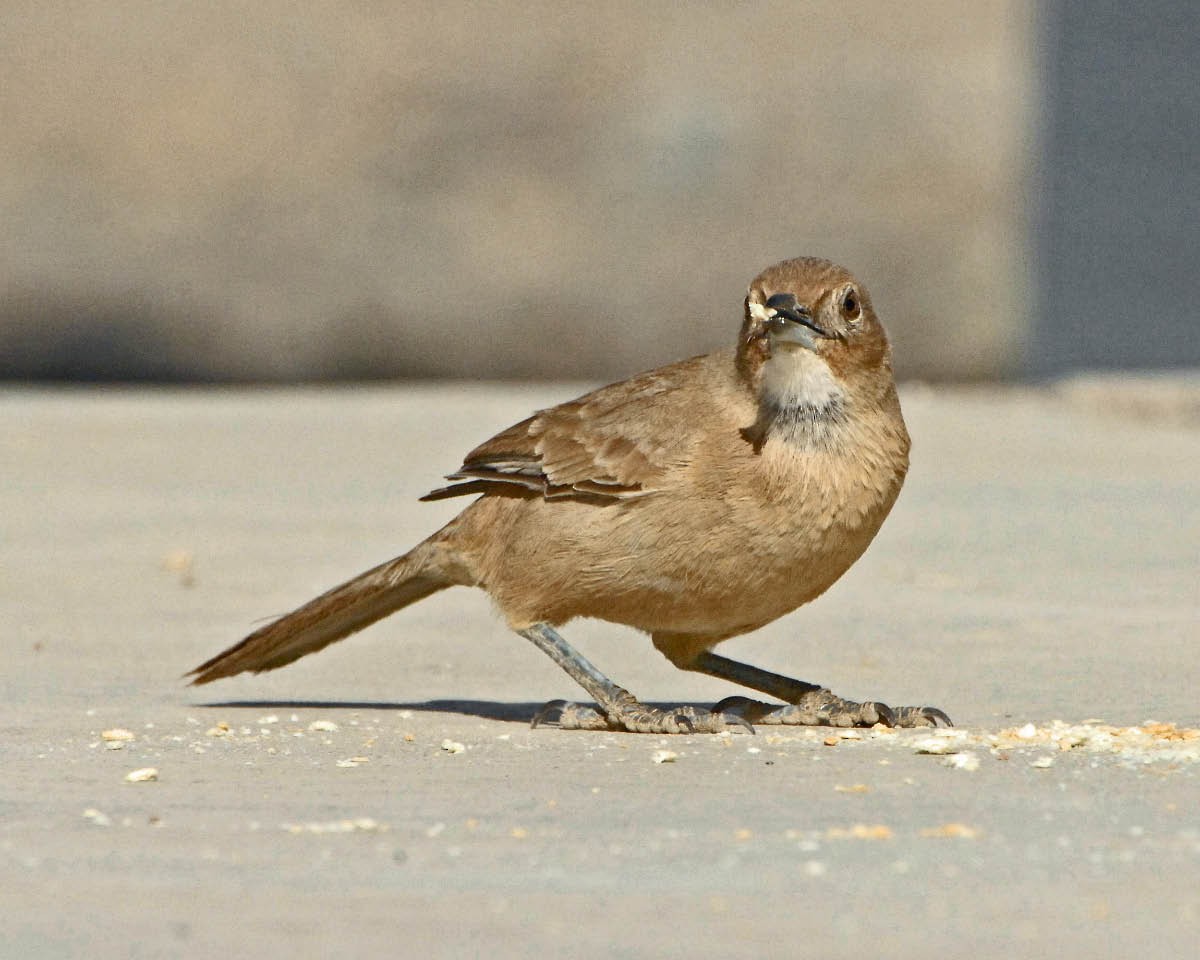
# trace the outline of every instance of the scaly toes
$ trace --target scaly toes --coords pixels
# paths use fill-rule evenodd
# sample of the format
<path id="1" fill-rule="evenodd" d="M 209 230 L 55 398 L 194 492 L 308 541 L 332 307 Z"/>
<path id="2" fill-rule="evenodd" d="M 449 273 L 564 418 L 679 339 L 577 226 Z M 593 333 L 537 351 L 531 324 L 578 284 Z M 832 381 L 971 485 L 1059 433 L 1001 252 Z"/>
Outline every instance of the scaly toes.
<path id="1" fill-rule="evenodd" d="M 551 701 L 541 708 L 532 719 L 531 727 L 535 728 L 541 724 L 556 721 L 560 729 L 578 729 L 624 731 L 634 733 L 669 734 L 718 733 L 730 728 L 741 728 L 753 735 L 754 729 L 750 722 L 737 713 L 725 714 L 718 711 L 702 711 L 690 706 L 683 706 L 665 710 L 646 706 L 630 696 L 623 696 L 607 710 L 602 707 L 587 706 L 563 700 Z"/>
<path id="2" fill-rule="evenodd" d="M 940 709 L 926 706 L 893 708 L 876 700 L 859 703 L 835 696 L 826 688 L 805 695 L 795 704 L 775 705 L 737 695 L 725 698 L 707 711 L 688 706 L 663 709 L 648 707 L 625 691 L 609 706 L 591 706 L 563 700 L 551 700 L 533 716 L 531 727 L 556 722 L 561 729 L 603 730 L 658 734 L 718 733 L 737 727 L 753 735 L 755 724 L 848 727 L 868 727 L 878 724 L 900 728 L 953 726 L 949 717 Z"/>
<path id="3" fill-rule="evenodd" d="M 946 713 L 937 708 L 924 706 L 922 707 L 904 707 L 892 708 L 895 715 L 895 726 L 900 727 L 943 726 L 952 727 L 953 723 Z"/>
<path id="4" fill-rule="evenodd" d="M 826 689 L 819 689 L 805 695 L 793 704 L 775 705 L 740 696 L 727 697 L 712 708 L 715 713 L 723 713 L 727 719 L 736 716 L 752 724 L 771 724 L 846 727 L 860 726 L 869 727 L 878 723 L 890 727 L 904 727 L 952 725 L 948 716 L 940 710 L 930 707 L 910 707 L 892 708 L 882 702 L 872 701 L 859 703 L 838 697 Z"/>
<path id="5" fill-rule="evenodd" d="M 890 727 L 896 723 L 892 709 L 878 702 L 857 703 L 837 697 L 824 688 L 804 695 L 796 703 L 777 705 L 738 696 L 726 698 L 714 706 L 713 711 L 740 717 L 752 724 L 850 727 L 855 726 L 871 726 L 879 722 Z"/>
<path id="6" fill-rule="evenodd" d="M 624 704 L 612 719 L 629 732 L 667 734 L 716 732 L 724 726 L 723 721 L 719 725 L 717 720 L 712 714 L 700 713 L 690 707 L 682 707 L 665 710 L 647 707 L 637 702 L 637 704 Z"/>
<path id="7" fill-rule="evenodd" d="M 635 701 L 623 703 L 608 716 L 614 728 L 636 733 L 666 734 L 721 733 L 732 727 L 739 727 L 753 734 L 754 728 L 743 716 L 711 710 L 699 710 L 690 706 L 683 706 L 666 709 L 651 708 Z"/>
<path id="8" fill-rule="evenodd" d="M 559 699 L 547 702 L 532 718 L 531 728 L 535 729 L 544 722 L 556 722 L 560 729 L 580 729 L 603 730 L 613 729 L 605 716 L 594 708 L 569 701 Z"/>

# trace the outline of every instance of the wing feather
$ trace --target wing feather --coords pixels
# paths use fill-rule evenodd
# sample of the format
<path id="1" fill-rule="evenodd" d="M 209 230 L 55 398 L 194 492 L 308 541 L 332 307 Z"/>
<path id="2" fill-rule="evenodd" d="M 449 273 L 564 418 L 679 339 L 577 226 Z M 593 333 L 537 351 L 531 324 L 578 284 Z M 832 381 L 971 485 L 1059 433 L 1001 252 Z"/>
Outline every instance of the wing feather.
<path id="1" fill-rule="evenodd" d="M 669 472 L 691 458 L 691 431 L 683 429 L 683 419 L 691 412 L 681 408 L 679 389 L 705 358 L 694 358 L 601 388 L 577 399 L 541 411 L 494 436 L 470 452 L 459 469 L 446 478 L 457 482 L 429 493 L 423 500 L 490 492 L 537 493 L 549 499 L 567 497 L 626 499 L 653 494 Z"/>

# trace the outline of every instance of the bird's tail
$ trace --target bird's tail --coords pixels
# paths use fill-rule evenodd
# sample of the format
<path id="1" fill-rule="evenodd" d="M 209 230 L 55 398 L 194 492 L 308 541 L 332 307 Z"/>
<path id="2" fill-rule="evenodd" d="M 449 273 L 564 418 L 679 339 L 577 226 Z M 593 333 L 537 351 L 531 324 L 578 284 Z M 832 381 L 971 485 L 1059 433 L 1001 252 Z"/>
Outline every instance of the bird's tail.
<path id="1" fill-rule="evenodd" d="M 189 672 L 193 684 L 199 685 L 246 671 L 261 672 L 281 667 L 362 629 L 393 612 L 448 587 L 465 581 L 454 577 L 437 561 L 439 552 L 436 535 L 406 554 L 380 565 L 325 593 L 258 630 Z"/>

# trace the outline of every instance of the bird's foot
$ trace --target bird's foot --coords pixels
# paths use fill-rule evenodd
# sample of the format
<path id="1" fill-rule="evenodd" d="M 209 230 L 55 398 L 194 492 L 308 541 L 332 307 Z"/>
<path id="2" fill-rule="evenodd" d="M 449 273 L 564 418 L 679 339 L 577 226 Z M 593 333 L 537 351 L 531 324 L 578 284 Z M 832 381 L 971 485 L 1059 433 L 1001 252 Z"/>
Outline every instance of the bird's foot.
<path id="1" fill-rule="evenodd" d="M 690 705 L 664 709 L 649 707 L 622 689 L 609 705 L 592 706 L 561 700 L 550 701 L 534 716 L 531 726 L 535 728 L 542 722 L 556 720 L 560 729 L 588 729 L 661 734 L 719 733 L 732 728 L 740 728 L 752 734 L 754 730 L 751 722 L 738 713 L 726 714 L 718 710 L 698 710 Z"/>
<path id="2" fill-rule="evenodd" d="M 942 710 L 932 707 L 890 707 L 883 703 L 871 701 L 859 703 L 838 697 L 822 687 L 806 694 L 793 704 L 775 705 L 739 696 L 728 697 L 713 707 L 713 712 L 724 715 L 729 722 L 733 716 L 740 717 L 751 724 L 819 725 L 836 727 L 869 726 L 879 723 L 889 727 L 953 726 L 952 721 Z"/>

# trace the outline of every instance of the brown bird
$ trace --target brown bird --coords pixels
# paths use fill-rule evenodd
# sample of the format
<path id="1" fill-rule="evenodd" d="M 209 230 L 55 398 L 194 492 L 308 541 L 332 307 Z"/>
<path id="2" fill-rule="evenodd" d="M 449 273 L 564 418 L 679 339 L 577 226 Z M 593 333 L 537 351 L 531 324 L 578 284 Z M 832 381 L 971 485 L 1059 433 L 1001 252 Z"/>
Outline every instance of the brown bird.
<path id="1" fill-rule="evenodd" d="M 896 500 L 908 467 L 909 440 L 894 383 L 888 340 L 864 287 L 846 270 L 823 259 L 799 258 L 769 267 L 749 285 L 737 347 L 667 365 L 535 414 L 471 451 L 448 485 L 421 499 L 480 495 L 450 523 L 408 552 L 308 602 L 192 670 L 193 684 L 286 665 L 435 592 L 456 585 L 478 586 L 490 593 L 512 629 L 544 651 L 595 699 L 595 708 L 554 700 L 533 721 L 557 713 L 560 726 L 662 733 L 701 732 L 760 723 L 909 726 L 951 724 L 945 713 L 933 707 L 899 707 L 841 699 L 822 687 L 765 671 L 711 652 L 720 641 L 761 627 L 824 593 L 864 552 Z M 785 702 L 780 706 L 732 696 L 706 712 L 687 705 L 666 710 L 647 707 L 588 662 L 554 629 L 579 616 L 637 627 L 674 665 L 731 681 Z"/>

